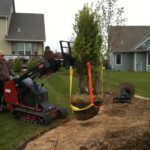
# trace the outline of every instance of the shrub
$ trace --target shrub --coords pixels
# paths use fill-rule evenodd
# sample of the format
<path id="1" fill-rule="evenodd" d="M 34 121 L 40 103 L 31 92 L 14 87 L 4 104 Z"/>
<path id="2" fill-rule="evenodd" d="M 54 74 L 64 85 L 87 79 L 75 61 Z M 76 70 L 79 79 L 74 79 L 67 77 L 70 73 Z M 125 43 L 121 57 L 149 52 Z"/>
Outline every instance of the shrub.
<path id="1" fill-rule="evenodd" d="M 37 66 L 39 62 L 39 60 L 34 58 L 32 59 L 30 59 L 27 64 L 27 66 L 29 70 Z"/>
<path id="2" fill-rule="evenodd" d="M 12 62 L 14 63 L 12 63 L 14 71 L 17 72 L 21 72 L 22 64 L 21 60 L 17 58 Z"/>

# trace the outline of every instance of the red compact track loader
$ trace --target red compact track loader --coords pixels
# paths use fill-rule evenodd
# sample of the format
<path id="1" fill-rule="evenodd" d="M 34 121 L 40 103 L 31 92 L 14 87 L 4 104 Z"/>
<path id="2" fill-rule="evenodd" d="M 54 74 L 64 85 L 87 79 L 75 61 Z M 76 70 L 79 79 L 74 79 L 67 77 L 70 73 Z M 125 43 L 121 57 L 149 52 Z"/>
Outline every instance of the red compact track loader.
<path id="1" fill-rule="evenodd" d="M 43 124 L 45 125 L 49 123 L 53 119 L 60 117 L 64 118 L 65 116 L 66 118 L 66 109 L 62 108 L 60 108 L 49 103 L 48 98 L 48 92 L 44 87 L 43 85 L 40 85 L 36 83 L 35 79 L 43 76 L 57 72 L 60 68 L 61 67 L 67 67 L 67 69 L 71 62 L 72 63 L 70 54 L 67 54 L 63 52 L 63 44 L 61 43 L 65 42 L 68 44 L 68 48 L 70 46 L 70 42 L 64 41 L 60 41 L 61 48 L 63 57 L 65 59 L 49 59 L 45 60 L 37 66 L 34 68 L 30 70 L 18 78 L 16 78 L 12 80 L 6 81 L 4 84 L 4 91 L 3 98 L 0 105 L 1 109 L 10 111 L 11 112 L 14 119 L 27 121 L 39 124 Z"/>

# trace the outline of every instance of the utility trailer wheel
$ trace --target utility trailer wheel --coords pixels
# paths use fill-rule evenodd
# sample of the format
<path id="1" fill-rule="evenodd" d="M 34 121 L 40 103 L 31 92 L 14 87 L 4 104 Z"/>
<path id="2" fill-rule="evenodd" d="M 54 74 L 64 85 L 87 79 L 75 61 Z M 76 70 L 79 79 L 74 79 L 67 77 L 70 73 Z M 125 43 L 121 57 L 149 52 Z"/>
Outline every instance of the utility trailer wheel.
<path id="1" fill-rule="evenodd" d="M 133 85 L 129 83 L 123 83 L 119 84 L 119 86 L 117 88 L 116 93 L 116 97 L 120 97 L 121 95 L 126 94 L 132 99 L 132 97 L 133 97 L 135 93 L 135 89 Z"/>
<path id="2" fill-rule="evenodd" d="M 39 118 L 37 120 L 37 124 L 43 125 L 47 125 L 51 122 L 51 118 L 47 115 L 43 115 L 45 116 L 39 116 Z"/>
<path id="3" fill-rule="evenodd" d="M 18 121 L 20 121 L 22 116 L 21 112 L 17 111 L 18 110 L 13 110 L 12 113 L 13 118 Z"/>
<path id="4" fill-rule="evenodd" d="M 39 117 L 37 121 L 36 120 L 37 124 L 44 125 L 45 123 L 45 119 L 43 117 Z"/>
<path id="5" fill-rule="evenodd" d="M 61 118 L 66 118 L 67 116 L 67 112 L 65 108 L 60 108 L 58 111 L 58 117 Z"/>

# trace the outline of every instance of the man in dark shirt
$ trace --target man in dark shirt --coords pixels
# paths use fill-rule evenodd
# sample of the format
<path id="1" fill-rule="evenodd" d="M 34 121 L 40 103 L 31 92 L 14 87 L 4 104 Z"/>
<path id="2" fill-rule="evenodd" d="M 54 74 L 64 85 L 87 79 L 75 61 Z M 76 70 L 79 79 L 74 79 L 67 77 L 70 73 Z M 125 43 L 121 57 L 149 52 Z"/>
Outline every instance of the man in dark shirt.
<path id="1" fill-rule="evenodd" d="M 0 106 L 1 108 L 1 103 L 4 90 L 3 88 L 4 82 L 10 79 L 10 76 L 15 76 L 15 74 L 8 63 L 7 62 L 4 58 L 4 54 L 2 50 L 0 50 Z"/>

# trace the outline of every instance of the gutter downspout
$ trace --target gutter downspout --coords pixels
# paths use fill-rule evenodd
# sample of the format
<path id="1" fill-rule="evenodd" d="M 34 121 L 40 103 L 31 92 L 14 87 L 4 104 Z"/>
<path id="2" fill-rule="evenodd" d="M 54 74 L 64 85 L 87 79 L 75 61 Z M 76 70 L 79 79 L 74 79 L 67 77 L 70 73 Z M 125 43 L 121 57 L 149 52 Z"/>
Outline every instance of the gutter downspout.
<path id="1" fill-rule="evenodd" d="M 5 30 L 6 33 L 4 34 L 8 35 L 8 17 L 6 15 L 6 32 Z"/>

